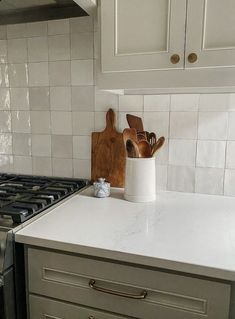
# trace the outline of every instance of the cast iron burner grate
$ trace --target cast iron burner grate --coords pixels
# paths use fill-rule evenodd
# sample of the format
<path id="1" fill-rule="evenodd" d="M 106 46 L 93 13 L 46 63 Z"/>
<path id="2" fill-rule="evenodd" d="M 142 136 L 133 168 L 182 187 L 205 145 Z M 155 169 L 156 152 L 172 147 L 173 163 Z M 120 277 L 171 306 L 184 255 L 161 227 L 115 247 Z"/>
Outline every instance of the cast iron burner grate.
<path id="1" fill-rule="evenodd" d="M 83 179 L 63 178 L 54 178 L 38 176 L 6 174 L 0 174 L 0 215 L 7 217 L 11 217 L 14 223 L 21 223 L 25 221 L 58 202 L 88 185 L 88 180 Z"/>

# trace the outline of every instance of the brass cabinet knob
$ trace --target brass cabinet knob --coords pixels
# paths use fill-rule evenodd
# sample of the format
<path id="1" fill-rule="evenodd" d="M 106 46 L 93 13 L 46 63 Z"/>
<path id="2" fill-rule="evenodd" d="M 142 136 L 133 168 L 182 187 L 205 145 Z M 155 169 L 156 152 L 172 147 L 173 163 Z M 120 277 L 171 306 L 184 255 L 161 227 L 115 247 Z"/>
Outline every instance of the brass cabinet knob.
<path id="1" fill-rule="evenodd" d="M 198 57 L 196 53 L 192 53 L 188 55 L 188 62 L 191 63 L 195 63 L 198 59 Z"/>
<path id="2" fill-rule="evenodd" d="M 179 63 L 180 59 L 180 56 L 177 54 L 173 54 L 170 59 L 170 60 L 172 64 L 176 64 Z"/>

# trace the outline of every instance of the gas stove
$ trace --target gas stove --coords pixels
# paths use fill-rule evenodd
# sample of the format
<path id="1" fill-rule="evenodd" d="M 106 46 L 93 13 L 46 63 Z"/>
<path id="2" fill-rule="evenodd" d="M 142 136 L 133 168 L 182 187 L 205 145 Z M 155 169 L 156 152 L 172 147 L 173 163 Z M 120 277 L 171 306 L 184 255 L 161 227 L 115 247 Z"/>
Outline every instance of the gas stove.
<path id="1" fill-rule="evenodd" d="M 17 246 L 14 242 L 14 232 L 20 227 L 24 227 L 24 223 L 28 221 L 43 211 L 58 203 L 74 193 L 79 191 L 89 184 L 88 180 L 83 179 L 61 178 L 39 176 L 21 175 L 9 174 L 0 174 L 0 319 L 21 319 L 26 318 L 26 312 L 24 294 L 25 289 L 24 284 L 24 256 L 23 247 Z"/>
<path id="2" fill-rule="evenodd" d="M 56 178 L 36 176 L 18 175 L 0 174 L 0 227 L 3 226 L 13 227 L 15 223 L 21 223 L 31 218 L 37 214 L 60 201 L 66 197 L 83 188 L 88 184 L 87 180 L 81 179 Z"/>

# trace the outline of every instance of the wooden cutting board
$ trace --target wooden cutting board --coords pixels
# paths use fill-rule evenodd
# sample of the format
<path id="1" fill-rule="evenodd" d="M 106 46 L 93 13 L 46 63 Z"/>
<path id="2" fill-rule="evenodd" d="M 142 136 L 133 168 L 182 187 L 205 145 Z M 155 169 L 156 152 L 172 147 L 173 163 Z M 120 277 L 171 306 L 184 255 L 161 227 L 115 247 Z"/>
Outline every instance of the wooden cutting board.
<path id="1" fill-rule="evenodd" d="M 110 108 L 106 115 L 106 129 L 102 132 L 92 132 L 92 160 L 91 175 L 92 181 L 96 181 L 98 177 L 103 177 L 114 187 L 123 187 L 124 185 L 126 154 L 123 139 L 123 134 L 118 132 L 115 127 L 115 112 Z"/>

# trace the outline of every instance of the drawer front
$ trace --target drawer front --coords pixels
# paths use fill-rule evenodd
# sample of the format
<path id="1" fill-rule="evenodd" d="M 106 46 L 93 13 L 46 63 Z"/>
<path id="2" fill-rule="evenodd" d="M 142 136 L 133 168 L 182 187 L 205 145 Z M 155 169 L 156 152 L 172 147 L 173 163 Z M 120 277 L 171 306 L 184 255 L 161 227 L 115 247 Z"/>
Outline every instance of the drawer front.
<path id="1" fill-rule="evenodd" d="M 147 319 L 156 319 L 156 317 L 167 319 L 205 319 L 228 319 L 230 295 L 230 285 L 226 284 L 172 274 L 124 265 L 75 256 L 40 250 L 30 248 L 28 251 L 29 273 L 29 291 L 33 293 L 49 296 L 54 298 L 84 305 L 130 316 Z"/>
<path id="2" fill-rule="evenodd" d="M 74 319 L 78 318 L 81 319 L 128 319 L 128 317 L 125 317 L 107 313 L 89 308 L 73 305 L 62 302 L 56 301 L 46 298 L 30 295 L 29 299 L 30 309 L 30 319 Z"/>

